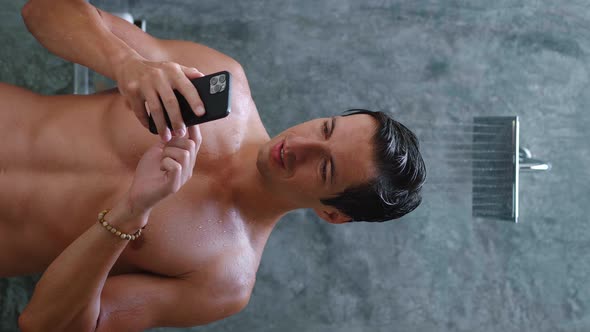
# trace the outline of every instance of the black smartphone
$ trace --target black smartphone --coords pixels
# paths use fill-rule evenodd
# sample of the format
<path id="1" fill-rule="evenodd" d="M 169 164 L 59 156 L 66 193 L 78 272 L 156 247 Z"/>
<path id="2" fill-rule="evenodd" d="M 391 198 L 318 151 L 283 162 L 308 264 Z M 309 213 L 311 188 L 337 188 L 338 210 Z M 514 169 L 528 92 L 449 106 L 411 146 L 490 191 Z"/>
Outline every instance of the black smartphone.
<path id="1" fill-rule="evenodd" d="M 231 74 L 227 71 L 222 71 L 191 80 L 191 83 L 195 86 L 204 105 L 205 111 L 205 115 L 200 117 L 196 115 L 184 97 L 176 89 L 174 92 L 179 104 L 180 111 L 184 122 L 187 127 L 198 124 L 223 118 L 229 115 L 231 111 L 230 98 Z M 149 129 L 152 134 L 159 134 L 154 121 L 150 113 L 149 118 Z M 168 128 L 172 131 L 172 127 L 170 119 L 160 97 L 160 102 L 164 111 L 165 118 Z"/>

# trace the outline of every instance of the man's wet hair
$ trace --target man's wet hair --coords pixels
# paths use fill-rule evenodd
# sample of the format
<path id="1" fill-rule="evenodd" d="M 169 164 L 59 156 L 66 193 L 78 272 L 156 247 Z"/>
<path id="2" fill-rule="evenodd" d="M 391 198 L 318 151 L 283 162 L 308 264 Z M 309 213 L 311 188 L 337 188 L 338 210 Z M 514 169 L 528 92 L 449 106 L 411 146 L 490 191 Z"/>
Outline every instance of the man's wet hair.
<path id="1" fill-rule="evenodd" d="M 422 202 L 421 189 L 426 179 L 426 168 L 419 150 L 419 143 L 417 137 L 406 127 L 383 112 L 360 109 L 351 109 L 343 112 L 342 116 L 349 116 L 357 114 L 368 114 L 378 121 L 378 127 L 372 138 L 374 153 L 374 160 L 377 170 L 377 176 L 364 184 L 350 187 L 341 192 L 334 197 L 321 199 L 322 203 L 336 208 L 350 217 L 353 221 L 382 222 L 399 218 L 414 210 Z"/>

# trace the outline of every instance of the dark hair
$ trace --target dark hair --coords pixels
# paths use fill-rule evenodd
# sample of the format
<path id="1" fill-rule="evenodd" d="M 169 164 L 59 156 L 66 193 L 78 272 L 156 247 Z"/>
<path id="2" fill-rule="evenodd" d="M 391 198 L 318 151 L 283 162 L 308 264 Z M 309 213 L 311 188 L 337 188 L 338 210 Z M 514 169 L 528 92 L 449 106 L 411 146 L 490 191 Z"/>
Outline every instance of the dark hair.
<path id="1" fill-rule="evenodd" d="M 383 112 L 377 112 L 361 109 L 353 109 L 343 112 L 342 116 L 348 116 L 358 114 L 368 114 L 377 120 L 379 124 L 372 140 L 375 151 L 374 158 L 378 173 L 377 177 L 361 185 L 349 187 L 335 197 L 320 199 L 323 204 L 333 206 L 350 217 L 355 221 L 380 222 L 399 218 L 412 211 L 421 203 L 422 199 L 420 192 L 426 177 L 426 168 L 419 150 L 419 143 L 417 137 L 406 127 Z"/>

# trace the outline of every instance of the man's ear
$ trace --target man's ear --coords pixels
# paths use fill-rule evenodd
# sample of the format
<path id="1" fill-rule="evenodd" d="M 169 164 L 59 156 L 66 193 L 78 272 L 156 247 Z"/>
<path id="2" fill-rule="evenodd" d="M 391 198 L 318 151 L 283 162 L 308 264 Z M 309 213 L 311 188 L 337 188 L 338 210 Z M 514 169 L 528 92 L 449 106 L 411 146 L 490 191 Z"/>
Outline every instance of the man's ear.
<path id="1" fill-rule="evenodd" d="M 335 224 L 340 224 L 344 223 L 349 222 L 353 219 L 352 218 L 344 214 L 336 209 L 330 208 L 321 208 L 323 209 L 314 208 L 314 210 L 319 217 L 330 223 Z"/>

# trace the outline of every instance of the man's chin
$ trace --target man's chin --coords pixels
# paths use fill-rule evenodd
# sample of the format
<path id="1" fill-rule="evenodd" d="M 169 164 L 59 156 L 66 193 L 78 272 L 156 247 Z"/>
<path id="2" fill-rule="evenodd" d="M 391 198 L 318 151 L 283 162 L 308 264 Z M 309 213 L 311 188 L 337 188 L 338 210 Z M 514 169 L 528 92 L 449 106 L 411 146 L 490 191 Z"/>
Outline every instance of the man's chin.
<path id="1" fill-rule="evenodd" d="M 271 166 L 269 164 L 270 160 L 268 159 L 268 155 L 264 153 L 263 149 L 261 149 L 258 154 L 256 162 L 256 167 L 258 172 L 265 182 L 272 182 L 273 180 L 272 175 L 273 177 L 272 171 L 269 166 Z"/>

